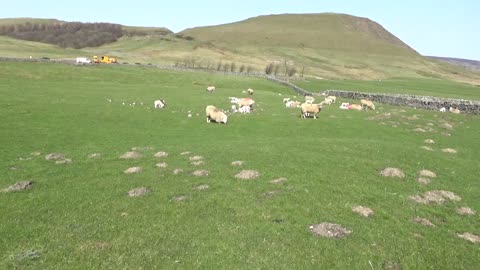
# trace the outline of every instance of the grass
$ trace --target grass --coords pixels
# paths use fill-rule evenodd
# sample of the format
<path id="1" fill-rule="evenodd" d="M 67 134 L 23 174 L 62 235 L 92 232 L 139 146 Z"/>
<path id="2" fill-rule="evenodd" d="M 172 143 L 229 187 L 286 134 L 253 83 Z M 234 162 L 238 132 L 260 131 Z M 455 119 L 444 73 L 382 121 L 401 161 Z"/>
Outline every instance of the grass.
<path id="1" fill-rule="evenodd" d="M 32 179 L 35 187 L 25 192 L 0 194 L 0 251 L 0 269 L 125 269 L 138 268 L 321 269 L 372 269 L 380 269 L 389 262 L 399 263 L 403 269 L 473 269 L 480 264 L 478 246 L 456 237 L 455 233 L 468 232 L 480 235 L 480 216 L 464 217 L 455 214 L 456 206 L 468 206 L 479 211 L 478 162 L 480 122 L 478 116 L 445 114 L 409 109 L 402 113 L 395 107 L 384 105 L 377 106 L 380 113 L 392 112 L 392 118 L 383 122 L 365 120 L 379 113 L 344 111 L 334 106 L 326 108 L 317 120 L 298 118 L 298 111 L 285 109 L 281 102 L 283 97 L 292 95 L 289 89 L 261 79 L 163 71 L 152 68 L 116 66 L 73 66 L 43 63 L 20 63 L 0 62 L 0 109 L 1 121 L 0 189 L 21 180 Z M 242 96 L 242 89 L 255 88 L 256 111 L 249 115 L 231 115 L 227 125 L 206 124 L 203 109 L 209 104 L 228 109 L 228 96 Z M 450 190 L 461 196 L 463 201 L 437 206 L 426 206 L 412 203 L 407 196 L 434 189 Z M 347 238 L 338 240 L 313 237 L 308 230 L 308 225 L 321 222 L 339 223 L 353 231 Z M 408 176 L 402 181 L 379 177 L 378 170 L 390 166 L 401 168 Z M 422 186 L 415 181 L 417 172 L 425 167 L 439 174 L 430 186 Z M 132 147 L 150 146 L 155 149 L 143 151 L 144 157 L 138 160 L 122 160 L 118 157 Z M 61 152 L 73 159 L 73 164 L 57 165 L 42 158 L 50 152 Z M 242 169 L 255 169 L 262 174 L 257 180 L 241 181 L 232 177 Z M 352 213 L 351 207 L 357 205 L 368 206 L 376 211 L 374 218 L 366 219 Z M 140 185 L 152 188 L 152 193 L 140 198 L 127 198 L 125 192 Z M 205 157 L 206 165 L 194 167 L 181 154 L 185 150 Z M 438 226 L 429 229 L 409 221 L 416 215 L 428 218 Z M 410 131 L 417 125 L 424 125 L 433 122 L 436 133 L 421 134 Z M 440 120 L 451 122 L 455 128 L 450 137 L 441 136 Z M 159 96 L 167 100 L 167 108 L 163 110 L 148 109 Z M 425 138 L 434 138 L 433 153 L 420 149 Z M 126 175 L 121 172 L 131 166 L 141 166 L 145 171 L 135 175 Z M 192 170 L 209 169 L 210 175 L 204 178 L 190 176 Z M 284 176 L 289 180 L 283 185 L 272 185 L 269 180 Z M 28 160 L 18 160 L 34 151 L 43 152 L 42 156 Z M 458 155 L 446 154 L 438 150 L 447 147 L 458 149 Z M 167 151 L 169 156 L 159 160 L 152 156 L 157 151 Z M 167 169 L 155 168 L 154 163 L 164 160 L 170 165 Z M 209 94 L 204 90 L 209 83 L 218 87 L 215 93 Z M 211 188 L 201 192 L 193 189 L 199 184 L 208 184 Z M 102 157 L 94 160 L 86 157 L 93 152 L 102 153 Z M 175 202 L 172 198 L 179 195 L 188 196 L 185 202 Z M 173 168 L 185 168 L 186 174 L 173 175 Z M 236 160 L 246 161 L 242 167 L 234 167 L 229 164 Z M 267 197 L 263 193 L 279 189 L 277 196 Z M 419 114 L 419 119 L 410 121 L 403 117 Z M 388 121 L 399 121 L 399 127 L 393 128 Z M 136 102 L 136 107 L 121 104 Z"/>

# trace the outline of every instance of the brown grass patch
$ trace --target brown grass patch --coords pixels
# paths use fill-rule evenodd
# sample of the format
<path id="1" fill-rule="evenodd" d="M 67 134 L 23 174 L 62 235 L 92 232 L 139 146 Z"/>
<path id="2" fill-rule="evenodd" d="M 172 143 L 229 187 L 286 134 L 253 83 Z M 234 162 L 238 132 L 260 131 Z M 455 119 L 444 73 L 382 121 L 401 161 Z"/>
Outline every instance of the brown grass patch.
<path id="1" fill-rule="evenodd" d="M 178 168 L 173 170 L 173 174 L 179 174 L 183 172 L 185 170 Z"/>
<path id="2" fill-rule="evenodd" d="M 37 151 L 30 153 L 30 155 L 36 157 L 41 155 L 41 152 Z"/>
<path id="3" fill-rule="evenodd" d="M 352 206 L 352 211 L 359 214 L 360 215 L 364 217 L 370 217 L 374 215 L 374 211 L 371 209 L 367 207 L 361 206 L 354 206 L 353 208 Z"/>
<path id="4" fill-rule="evenodd" d="M 142 171 L 142 168 L 140 167 L 131 167 L 127 169 L 124 172 L 125 174 L 129 174 L 138 173 Z"/>
<path id="5" fill-rule="evenodd" d="M 263 195 L 268 198 L 270 198 L 282 192 L 280 191 L 282 190 L 273 190 L 269 191 L 266 191 Z"/>
<path id="6" fill-rule="evenodd" d="M 45 157 L 46 160 L 61 160 L 65 159 L 65 155 L 61 153 L 49 153 L 51 154 L 47 154 Z"/>
<path id="7" fill-rule="evenodd" d="M 21 181 L 17 182 L 13 185 L 1 190 L 1 191 L 6 193 L 9 192 L 14 192 L 26 190 L 32 188 L 33 184 L 33 182 L 29 180 L 25 180 L 27 181 Z"/>
<path id="8" fill-rule="evenodd" d="M 158 163 L 154 166 L 161 168 L 167 168 L 168 166 L 169 165 L 165 162 L 161 162 L 159 163 Z"/>
<path id="9" fill-rule="evenodd" d="M 412 218 L 412 221 L 418 224 L 429 227 L 435 227 L 435 225 L 429 220 L 428 219 L 416 216 L 417 217 Z"/>
<path id="10" fill-rule="evenodd" d="M 143 156 L 139 153 L 135 151 L 129 151 L 119 157 L 122 159 L 138 159 L 142 157 Z"/>
<path id="11" fill-rule="evenodd" d="M 67 158 L 59 160 L 57 160 L 55 162 L 55 164 L 68 164 L 72 163 L 72 160 Z"/>
<path id="12" fill-rule="evenodd" d="M 440 127 L 448 130 L 452 130 L 453 129 L 453 125 L 452 125 L 449 123 L 446 122 L 442 124 L 441 123 Z"/>
<path id="13" fill-rule="evenodd" d="M 150 192 L 151 190 L 145 187 L 140 187 L 131 190 L 127 192 L 127 195 L 130 197 L 138 197 L 143 196 Z"/>
<path id="14" fill-rule="evenodd" d="M 193 188 L 196 190 L 203 191 L 209 189 L 209 185 L 205 184 L 201 184 L 203 185 L 199 185 Z"/>
<path id="15" fill-rule="evenodd" d="M 197 166 L 201 165 L 205 163 L 203 160 L 197 160 L 199 161 L 194 161 L 189 164 L 196 166 Z"/>
<path id="16" fill-rule="evenodd" d="M 457 153 L 457 150 L 450 148 L 445 148 L 440 150 L 443 152 L 448 153 L 454 153 L 452 154 Z"/>
<path id="17" fill-rule="evenodd" d="M 428 151 L 434 151 L 434 149 L 430 147 L 426 146 L 423 146 L 420 148 Z"/>
<path id="18" fill-rule="evenodd" d="M 421 132 L 424 133 L 427 131 L 425 129 L 421 128 L 416 128 L 414 129 L 413 130 L 413 131 L 417 132 Z"/>
<path id="19" fill-rule="evenodd" d="M 91 158 L 96 158 L 101 156 L 101 154 L 99 153 L 94 153 L 90 154 L 86 157 Z"/>
<path id="20" fill-rule="evenodd" d="M 274 179 L 270 181 L 270 183 L 275 184 L 281 184 L 287 181 L 287 178 L 282 177 L 280 178 Z"/>
<path id="21" fill-rule="evenodd" d="M 154 149 L 154 148 L 150 146 L 145 146 L 147 147 L 132 147 L 131 150 L 134 151 L 150 151 Z"/>
<path id="22" fill-rule="evenodd" d="M 180 196 L 176 196 L 172 198 L 174 201 L 179 202 L 187 200 L 187 196 L 183 195 L 178 195 Z"/>
<path id="23" fill-rule="evenodd" d="M 380 175 L 387 177 L 391 177 L 404 178 L 405 176 L 404 172 L 401 170 L 397 168 L 393 168 L 389 167 L 390 168 L 386 168 L 381 171 L 380 170 Z"/>
<path id="24" fill-rule="evenodd" d="M 449 200 L 454 201 L 460 201 L 461 199 L 462 198 L 452 192 L 443 190 L 434 190 L 432 191 L 428 191 L 426 192 L 422 195 L 413 195 L 409 197 L 412 200 L 419 203 L 426 204 L 442 204 L 447 201 Z"/>
<path id="25" fill-rule="evenodd" d="M 240 166 L 244 164 L 244 161 L 234 161 L 230 164 L 233 166 Z"/>
<path id="26" fill-rule="evenodd" d="M 472 209 L 468 207 L 461 207 L 456 209 L 456 212 L 461 215 L 475 215 L 476 212 Z"/>
<path id="27" fill-rule="evenodd" d="M 429 170 L 421 170 L 419 173 L 420 176 L 424 177 L 428 177 L 433 178 L 437 177 L 436 173 L 433 172 Z"/>
<path id="28" fill-rule="evenodd" d="M 309 228 L 312 233 L 316 236 L 326 237 L 331 238 L 338 238 L 336 239 L 342 238 L 350 234 L 352 232 L 351 231 L 341 226 L 342 225 L 331 223 L 325 222 L 323 223 L 310 225 Z"/>
<path id="29" fill-rule="evenodd" d="M 189 157 L 189 160 L 192 161 L 198 161 L 203 159 L 203 157 L 201 156 L 192 156 L 194 157 Z"/>
<path id="30" fill-rule="evenodd" d="M 209 172 L 205 170 L 197 170 L 192 173 L 195 176 L 208 176 L 209 174 Z"/>
<path id="31" fill-rule="evenodd" d="M 423 177 L 419 177 L 418 179 L 417 177 L 417 182 L 418 182 L 422 184 L 427 185 L 431 183 L 431 179 Z"/>
<path id="32" fill-rule="evenodd" d="M 425 142 L 424 143 L 430 144 L 434 144 L 436 142 L 432 139 L 427 139 L 423 141 Z"/>
<path id="33" fill-rule="evenodd" d="M 155 152 L 154 157 L 158 158 L 167 157 L 168 155 L 168 153 L 163 151 L 161 151 L 156 153 Z"/>
<path id="34" fill-rule="evenodd" d="M 480 243 L 480 236 L 470 233 L 467 232 L 462 234 L 457 234 L 457 236 L 461 238 L 471 242 L 474 243 Z"/>
<path id="35" fill-rule="evenodd" d="M 235 175 L 235 178 L 246 180 L 251 179 L 255 179 L 259 177 L 260 175 L 261 174 L 257 171 L 253 170 L 242 170 L 241 172 Z"/>
<path id="36" fill-rule="evenodd" d="M 183 151 L 185 152 L 180 153 L 180 155 L 188 155 L 192 152 L 188 151 Z"/>

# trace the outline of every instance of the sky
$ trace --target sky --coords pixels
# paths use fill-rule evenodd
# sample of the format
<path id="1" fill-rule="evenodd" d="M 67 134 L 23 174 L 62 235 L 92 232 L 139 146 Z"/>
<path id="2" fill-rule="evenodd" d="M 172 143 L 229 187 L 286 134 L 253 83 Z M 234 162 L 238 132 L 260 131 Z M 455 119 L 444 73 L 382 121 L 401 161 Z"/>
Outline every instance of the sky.
<path id="1" fill-rule="evenodd" d="M 319 13 L 328 12 L 343 13 L 361 17 L 366 17 L 380 24 L 386 29 L 423 55 L 451 57 L 480 60 L 480 1 L 473 0 L 342 0 L 233 0 L 203 0 L 195 1 L 173 0 L 164 1 L 144 0 L 129 1 L 93 0 L 68 1 L 63 0 L 17 0 L 3 2 L 0 11 L 0 18 L 16 18 L 20 17 L 51 18 L 68 21 L 91 22 L 106 22 L 134 26 L 149 26 L 166 27 L 175 32 L 194 27 L 230 23 L 261 15 L 292 13 Z"/>

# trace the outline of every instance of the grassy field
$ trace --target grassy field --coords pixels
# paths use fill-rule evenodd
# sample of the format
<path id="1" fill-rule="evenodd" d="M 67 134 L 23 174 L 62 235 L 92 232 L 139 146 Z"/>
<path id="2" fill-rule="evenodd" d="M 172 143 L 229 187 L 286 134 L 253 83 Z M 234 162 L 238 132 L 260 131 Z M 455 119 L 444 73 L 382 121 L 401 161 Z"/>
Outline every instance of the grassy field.
<path id="1" fill-rule="evenodd" d="M 331 89 L 368 92 L 399 94 L 399 93 L 426 96 L 449 97 L 447 98 L 461 99 L 480 100 L 480 85 L 476 86 L 452 81 L 436 79 L 402 78 L 383 80 L 368 81 L 350 80 L 319 80 L 310 78 L 293 82 L 300 87 L 311 92 L 319 92 Z"/>
<path id="2" fill-rule="evenodd" d="M 300 118 L 298 109 L 286 109 L 281 102 L 284 97 L 293 95 L 289 89 L 262 79 L 223 76 L 200 73 L 180 73 L 147 68 L 119 66 L 72 66 L 56 64 L 0 62 L 0 145 L 0 189 L 29 178 L 35 183 L 29 191 L 0 193 L 0 269 L 318 269 L 415 269 L 476 269 L 480 262 L 479 246 L 457 237 L 457 233 L 469 232 L 480 236 L 480 218 L 478 212 L 473 217 L 456 214 L 456 207 L 467 206 L 480 211 L 478 176 L 480 120 L 478 116 L 445 114 L 377 104 L 377 111 L 344 111 L 333 105 L 324 109 L 317 120 Z M 230 115 L 228 125 L 206 124 L 204 116 L 204 107 L 210 104 L 229 109 L 228 96 L 243 96 L 242 89 L 255 88 L 256 111 L 249 115 Z M 449 190 L 461 197 L 461 201 L 435 205 L 425 205 L 413 202 L 408 197 L 430 190 Z M 339 223 L 353 232 L 343 239 L 330 239 L 311 235 L 309 225 L 323 222 Z M 378 172 L 385 167 L 398 167 L 406 173 L 404 180 L 381 177 Z M 60 165 L 44 159 L 45 155 L 53 152 L 64 153 L 73 163 Z M 430 185 L 422 185 L 415 180 L 422 169 L 434 171 L 437 175 Z M 256 180 L 239 180 L 233 176 L 243 169 L 257 170 L 261 175 Z M 133 147 L 152 147 L 139 150 L 143 157 L 134 161 L 118 158 Z M 350 209 L 357 204 L 369 207 L 376 212 L 372 218 L 361 217 Z M 143 186 L 153 190 L 144 197 L 131 198 L 125 195 L 130 189 Z M 410 221 L 416 216 L 428 218 L 436 227 L 427 227 Z M 160 110 L 152 110 L 153 99 L 166 98 L 167 108 Z M 205 164 L 197 166 L 191 165 L 188 156 L 203 155 Z M 142 173 L 127 175 L 122 172 L 133 165 L 143 167 Z M 198 168 L 210 171 L 207 177 L 193 177 L 192 172 Z M 422 149 L 425 139 L 433 139 L 432 152 Z M 152 155 L 159 151 L 169 152 L 168 157 L 156 158 Z M 218 88 L 210 95 L 204 90 L 211 83 Z M 284 184 L 271 184 L 271 179 L 288 178 Z M 443 153 L 443 148 L 457 149 L 457 154 Z M 159 168 L 154 165 L 162 161 L 168 163 L 168 168 Z M 244 161 L 243 166 L 233 167 L 231 161 Z M 171 172 L 177 167 L 185 171 L 177 176 Z M 102 153 L 99 158 L 87 158 L 90 153 Z M 197 190 L 198 185 L 209 185 L 207 190 Z M 418 127 L 426 129 L 425 133 L 411 131 Z M 37 157 L 30 154 L 37 151 L 42 153 Z M 440 127 L 447 122 L 451 129 Z M 341 83 L 331 88 L 343 88 Z"/>

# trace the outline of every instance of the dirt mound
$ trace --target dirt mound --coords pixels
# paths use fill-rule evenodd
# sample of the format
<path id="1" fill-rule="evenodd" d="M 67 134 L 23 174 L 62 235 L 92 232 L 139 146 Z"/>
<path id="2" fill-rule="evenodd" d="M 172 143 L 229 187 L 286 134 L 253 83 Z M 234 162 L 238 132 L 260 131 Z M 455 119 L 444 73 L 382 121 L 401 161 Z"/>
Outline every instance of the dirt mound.
<path id="1" fill-rule="evenodd" d="M 461 199 L 462 198 L 452 192 L 448 191 L 440 190 L 434 190 L 432 191 L 428 191 L 426 192 L 422 195 L 413 195 L 409 197 L 412 200 L 419 203 L 426 204 L 442 204 L 448 200 L 456 201 L 460 201 Z"/>
<path id="2" fill-rule="evenodd" d="M 433 178 L 437 177 L 436 173 L 433 172 L 429 170 L 421 170 L 419 173 L 420 176 L 425 177 L 429 177 Z"/>
<path id="3" fill-rule="evenodd" d="M 130 197 L 138 197 L 143 196 L 151 191 L 151 190 L 145 187 L 140 187 L 131 190 L 127 192 L 127 195 Z"/>
<path id="4" fill-rule="evenodd" d="M 468 207 L 461 207 L 456 209 L 456 212 L 461 215 L 474 215 L 476 212 L 472 209 Z"/>
<path id="5" fill-rule="evenodd" d="M 393 177 L 404 178 L 405 176 L 404 172 L 401 170 L 397 168 L 386 168 L 381 171 L 380 170 L 380 175 L 387 177 Z"/>
<path id="6" fill-rule="evenodd" d="M 371 209 L 367 207 L 361 206 L 354 206 L 353 208 L 352 206 L 352 211 L 357 213 L 364 217 L 370 217 L 374 215 L 374 211 Z"/>
<path id="7" fill-rule="evenodd" d="M 209 189 L 209 185 L 205 184 L 203 184 L 201 185 L 197 186 L 193 189 L 197 190 L 202 191 Z"/>
<path id="8" fill-rule="evenodd" d="M 424 140 L 424 143 L 430 144 L 434 144 L 435 142 L 435 141 L 431 139 L 428 139 Z"/>
<path id="9" fill-rule="evenodd" d="M 179 174 L 183 172 L 183 169 L 177 168 L 178 169 L 174 169 L 173 172 L 175 174 Z"/>
<path id="10" fill-rule="evenodd" d="M 65 159 L 65 155 L 61 153 L 49 153 L 51 154 L 47 154 L 45 157 L 46 160 L 61 160 Z"/>
<path id="11" fill-rule="evenodd" d="M 194 157 L 189 157 L 189 160 L 192 161 L 198 161 L 203 159 L 203 157 L 201 156 L 192 156 Z"/>
<path id="12" fill-rule="evenodd" d="M 196 166 L 197 166 L 201 165 L 205 163 L 203 160 L 197 160 L 199 161 L 194 161 L 189 164 Z"/>
<path id="13" fill-rule="evenodd" d="M 135 151 L 131 151 L 127 152 L 121 156 L 119 157 L 122 159 L 138 159 L 142 157 L 143 156 L 139 153 Z"/>
<path id="14" fill-rule="evenodd" d="M 275 184 L 281 184 L 287 181 L 287 178 L 282 177 L 280 178 L 274 179 L 270 181 L 270 183 Z"/>
<path id="15" fill-rule="evenodd" d="M 333 238 L 342 238 L 350 234 L 352 232 L 351 231 L 337 224 L 325 222 L 323 223 L 310 225 L 309 228 L 312 233 L 317 236 Z"/>
<path id="16" fill-rule="evenodd" d="M 457 153 L 457 150 L 450 148 L 445 148 L 440 150 L 443 152 L 448 153 Z"/>
<path id="17" fill-rule="evenodd" d="M 412 218 L 412 221 L 418 224 L 429 227 L 435 227 L 435 225 L 429 220 L 428 219 L 416 216 L 417 217 Z"/>
<path id="18" fill-rule="evenodd" d="M 169 165 L 165 162 L 161 162 L 159 163 L 158 163 L 154 166 L 161 168 L 167 168 L 168 166 Z"/>
<path id="19" fill-rule="evenodd" d="M 251 179 L 255 179 L 259 177 L 260 175 L 261 174 L 257 171 L 253 170 L 242 170 L 241 172 L 235 175 L 235 178 L 246 180 Z"/>
<path id="20" fill-rule="evenodd" d="M 26 190 L 32 188 L 33 184 L 33 182 L 28 180 L 24 181 L 20 181 L 12 185 L 7 188 L 0 190 L 3 192 L 13 192 Z"/>
<path id="21" fill-rule="evenodd" d="M 64 159 L 56 160 L 55 164 L 68 164 L 72 163 L 72 160 L 67 158 Z"/>
<path id="22" fill-rule="evenodd" d="M 131 167 L 127 169 L 123 172 L 126 174 L 138 173 L 142 171 L 142 168 L 140 167 Z"/>
<path id="23" fill-rule="evenodd" d="M 209 171 L 203 170 L 197 170 L 192 173 L 195 176 L 207 176 L 209 175 Z"/>
<path id="24" fill-rule="evenodd" d="M 91 158 L 96 158 L 101 156 L 101 154 L 99 153 L 94 153 L 90 154 L 86 157 Z"/>
<path id="25" fill-rule="evenodd" d="M 239 166 L 243 165 L 244 162 L 242 161 L 234 161 L 230 164 L 233 166 Z"/>
<path id="26" fill-rule="evenodd" d="M 169 156 L 167 155 L 169 154 L 163 151 L 161 151 L 156 153 L 155 152 L 154 157 L 158 158 L 165 157 Z"/>
<path id="27" fill-rule="evenodd" d="M 431 183 L 431 179 L 423 177 L 419 177 L 418 179 L 417 177 L 417 182 L 418 182 L 422 184 L 427 185 Z"/>
<path id="28" fill-rule="evenodd" d="M 457 234 L 457 236 L 461 238 L 471 242 L 474 243 L 480 243 L 480 236 L 470 233 L 467 232 L 462 234 Z"/>

